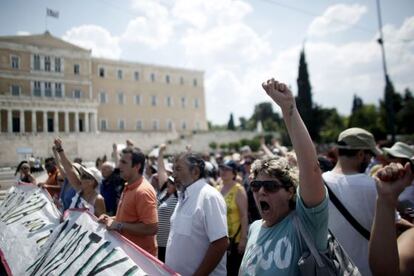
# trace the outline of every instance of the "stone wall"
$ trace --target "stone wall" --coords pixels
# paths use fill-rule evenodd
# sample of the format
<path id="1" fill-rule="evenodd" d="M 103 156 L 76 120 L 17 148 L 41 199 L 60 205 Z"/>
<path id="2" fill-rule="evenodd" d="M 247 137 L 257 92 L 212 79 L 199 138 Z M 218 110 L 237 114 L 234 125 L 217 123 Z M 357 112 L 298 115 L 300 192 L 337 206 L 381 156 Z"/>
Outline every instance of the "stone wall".
<path id="1" fill-rule="evenodd" d="M 224 131 L 218 132 L 203 132 L 194 134 L 182 135 L 175 132 L 138 132 L 110 133 L 112 132 L 66 134 L 64 133 L 58 133 L 63 141 L 65 151 L 72 160 L 75 157 L 80 157 L 86 161 L 94 161 L 98 157 L 102 157 L 105 153 L 109 159 L 113 143 L 121 144 L 125 144 L 126 139 L 132 139 L 133 143 L 147 153 L 155 146 L 164 143 L 168 143 L 168 148 L 167 153 L 176 153 L 184 150 L 186 145 L 190 144 L 195 152 L 209 151 L 209 144 L 214 141 L 218 144 L 227 143 L 245 138 L 250 139 L 258 134 L 254 132 Z M 16 166 L 18 162 L 29 157 L 32 153 L 34 156 L 43 158 L 52 156 L 52 152 L 51 148 L 56 134 L 50 133 L 27 134 L 11 133 L 0 133 L 0 167 L 9 166 Z"/>

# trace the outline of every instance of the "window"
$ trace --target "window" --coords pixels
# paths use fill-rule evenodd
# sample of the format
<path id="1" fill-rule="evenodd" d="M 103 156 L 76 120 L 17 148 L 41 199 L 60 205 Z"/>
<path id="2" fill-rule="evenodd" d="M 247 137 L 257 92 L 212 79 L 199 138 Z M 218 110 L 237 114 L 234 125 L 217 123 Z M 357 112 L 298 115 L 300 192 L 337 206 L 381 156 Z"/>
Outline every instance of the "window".
<path id="1" fill-rule="evenodd" d="M 180 84 L 183 85 L 184 85 L 184 78 L 182 77 L 180 77 Z"/>
<path id="2" fill-rule="evenodd" d="M 44 93 L 45 97 L 52 97 L 52 95 L 51 82 L 45 82 L 45 92 L 44 90 L 45 94 Z"/>
<path id="3" fill-rule="evenodd" d="M 107 102 L 107 96 L 106 92 L 102 91 L 101 90 L 99 97 L 101 105 L 102 104 L 108 103 Z"/>
<path id="4" fill-rule="evenodd" d="M 55 97 L 59 97 L 59 98 L 63 97 L 62 84 L 60 83 L 55 83 Z"/>
<path id="5" fill-rule="evenodd" d="M 55 72 L 61 72 L 61 59 L 57 57 L 55 59 Z"/>
<path id="6" fill-rule="evenodd" d="M 123 105 L 124 103 L 124 94 L 123 92 L 119 92 L 117 98 L 118 96 L 118 104 Z"/>
<path id="7" fill-rule="evenodd" d="M 105 78 L 105 69 L 101 67 L 99 69 L 99 77 L 104 78 Z"/>
<path id="8" fill-rule="evenodd" d="M 166 102 L 167 107 L 171 107 L 172 105 L 172 99 L 169 95 L 168 97 L 167 95 Z"/>
<path id="9" fill-rule="evenodd" d="M 45 56 L 44 63 L 44 70 L 47 71 L 51 71 L 51 61 L 50 56 Z"/>
<path id="10" fill-rule="evenodd" d="M 168 120 L 167 125 L 167 129 L 170 131 L 174 130 L 173 129 L 173 122 L 170 120 Z"/>
<path id="11" fill-rule="evenodd" d="M 80 99 L 82 96 L 82 91 L 80 90 L 74 90 L 74 95 L 72 96 L 76 99 Z"/>
<path id="12" fill-rule="evenodd" d="M 157 104 L 157 99 L 155 95 L 151 96 L 151 104 L 152 106 L 156 106 Z"/>
<path id="13" fill-rule="evenodd" d="M 181 97 L 181 107 L 184 108 L 186 107 L 186 98 L 185 97 Z"/>
<path id="14" fill-rule="evenodd" d="M 181 126 L 182 130 L 186 130 L 187 126 L 185 121 L 182 121 L 182 122 Z"/>
<path id="15" fill-rule="evenodd" d="M 17 56 L 11 56 L 11 67 L 14 69 L 19 69 L 20 65 L 19 67 L 19 57 Z"/>
<path id="16" fill-rule="evenodd" d="M 80 73 L 80 65 L 79 64 L 75 64 L 74 67 L 74 73 L 75 75 L 79 75 Z"/>
<path id="17" fill-rule="evenodd" d="M 152 129 L 154 130 L 158 130 L 159 128 L 159 121 L 157 120 L 153 120 L 152 125 Z"/>
<path id="18" fill-rule="evenodd" d="M 170 76 L 168 75 L 166 75 L 166 83 L 169 84 L 170 82 Z"/>
<path id="19" fill-rule="evenodd" d="M 139 79 L 139 72 L 137 71 L 134 72 L 134 77 L 135 81 L 138 81 Z"/>
<path id="20" fill-rule="evenodd" d="M 155 82 L 155 74 L 153 73 L 151 73 L 151 81 L 154 82 Z"/>
<path id="21" fill-rule="evenodd" d="M 40 70 L 40 56 L 38 55 L 34 55 L 34 64 L 33 62 L 34 66 L 34 70 Z"/>
<path id="22" fill-rule="evenodd" d="M 137 120 L 136 125 L 136 129 L 138 130 L 142 130 L 143 126 L 143 122 L 141 120 Z"/>
<path id="23" fill-rule="evenodd" d="M 197 85 L 197 79 L 193 79 L 193 86 L 196 87 Z"/>
<path id="24" fill-rule="evenodd" d="M 101 120 L 100 121 L 100 129 L 102 130 L 106 130 L 107 128 L 107 121 L 103 119 Z"/>
<path id="25" fill-rule="evenodd" d="M 122 119 L 121 118 L 118 122 L 118 126 L 119 130 L 124 130 L 125 128 L 125 121 Z"/>
<path id="26" fill-rule="evenodd" d="M 197 97 L 195 100 L 194 98 L 194 108 L 197 108 L 195 109 L 199 108 L 199 102 Z"/>
<path id="27" fill-rule="evenodd" d="M 20 96 L 20 86 L 18 85 L 12 85 L 11 88 L 11 95 L 14 96 Z"/>
<path id="28" fill-rule="evenodd" d="M 33 94 L 35 96 L 40 97 L 41 95 L 41 85 L 40 81 L 35 81 L 34 84 L 33 89 L 34 87 Z"/>
<path id="29" fill-rule="evenodd" d="M 117 77 L 120 81 L 123 77 L 123 71 L 119 69 L 117 72 Z"/>
<path id="30" fill-rule="evenodd" d="M 139 95 L 135 95 L 135 103 L 136 105 L 140 105 L 141 103 L 141 96 Z"/>

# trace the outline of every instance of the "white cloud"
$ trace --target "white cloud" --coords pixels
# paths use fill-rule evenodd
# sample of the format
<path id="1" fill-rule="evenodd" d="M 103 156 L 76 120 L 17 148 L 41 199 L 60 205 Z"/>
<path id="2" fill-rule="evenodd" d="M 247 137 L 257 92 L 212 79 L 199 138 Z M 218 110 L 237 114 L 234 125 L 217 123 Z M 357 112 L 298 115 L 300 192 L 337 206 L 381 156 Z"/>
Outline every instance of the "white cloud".
<path id="1" fill-rule="evenodd" d="M 32 34 L 30 32 L 26 31 L 18 31 L 17 34 L 19 36 L 26 36 Z"/>
<path id="2" fill-rule="evenodd" d="M 98 57 L 102 57 L 116 59 L 120 58 L 121 52 L 121 48 L 119 44 L 119 40 L 116 36 L 112 36 L 110 32 L 102 27 L 95 25 L 83 25 L 81 26 L 72 28 L 65 33 L 62 38 L 67 41 L 75 44 L 81 47 L 88 49 L 92 49 L 92 55 Z"/>
<path id="3" fill-rule="evenodd" d="M 133 10 L 142 14 L 129 22 L 124 33 L 123 33 L 121 37 L 124 42 L 144 44 L 152 48 L 158 48 L 164 46 L 168 43 L 174 32 L 174 22 L 170 16 L 167 8 L 161 4 L 155 1 L 145 0 L 135 0 L 131 2 Z"/>
<path id="4" fill-rule="evenodd" d="M 177 0 L 172 10 L 174 17 L 198 29 L 204 29 L 216 24 L 224 24 L 241 21 L 244 17 L 252 11 L 251 6 L 245 2 L 241 1 L 221 0 L 212 0 L 208 1 L 200 0 Z"/>
<path id="5" fill-rule="evenodd" d="M 368 40 L 338 45 L 323 42 L 307 42 L 305 51 L 312 88 L 314 102 L 325 107 L 336 107 L 341 114 L 350 114 L 353 94 L 357 94 L 367 103 L 378 105 L 379 99 L 383 98 L 385 83 L 382 68 L 382 59 L 379 45 L 376 40 L 377 35 Z M 414 81 L 412 77 L 412 68 L 414 64 L 414 49 L 401 40 L 395 39 L 403 34 L 408 38 L 414 33 L 414 16 L 405 20 L 403 24 L 398 28 L 388 25 L 384 27 L 384 35 L 390 42 L 386 42 L 388 69 L 390 77 L 397 91 L 401 92 L 407 87 L 414 88 Z M 279 53 L 272 66 L 277 73 L 281 68 L 286 69 L 282 71 L 281 79 L 293 85 L 293 90 L 296 94 L 297 88 L 296 82 L 300 47 L 299 45 Z"/>
<path id="6" fill-rule="evenodd" d="M 318 17 L 313 20 L 308 29 L 308 34 L 315 36 L 324 36 L 328 34 L 334 33 L 346 30 L 359 21 L 362 15 L 366 13 L 367 9 L 365 6 L 357 4 L 349 5 L 342 4 L 338 4 L 328 7 L 323 15 Z"/>

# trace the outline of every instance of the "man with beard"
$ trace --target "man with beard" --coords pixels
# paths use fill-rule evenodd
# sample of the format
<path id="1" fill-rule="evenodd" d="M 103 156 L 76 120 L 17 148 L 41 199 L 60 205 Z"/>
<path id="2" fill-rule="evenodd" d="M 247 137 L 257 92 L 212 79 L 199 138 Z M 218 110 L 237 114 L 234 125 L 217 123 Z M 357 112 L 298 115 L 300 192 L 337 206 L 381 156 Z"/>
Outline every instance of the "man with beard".
<path id="1" fill-rule="evenodd" d="M 339 135 L 337 144 L 338 162 L 332 171 L 325 172 L 322 176 L 326 184 L 347 210 L 363 228 L 369 231 L 373 222 L 375 210 L 375 205 L 377 193 L 374 179 L 368 175 L 364 173 L 372 157 L 381 153 L 377 148 L 373 135 L 369 132 L 360 128 L 348 128 Z M 342 245 L 348 254 L 358 267 L 362 275 L 371 275 L 368 262 L 368 239 L 356 230 L 341 213 L 330 200 L 329 207 L 329 228 Z"/>

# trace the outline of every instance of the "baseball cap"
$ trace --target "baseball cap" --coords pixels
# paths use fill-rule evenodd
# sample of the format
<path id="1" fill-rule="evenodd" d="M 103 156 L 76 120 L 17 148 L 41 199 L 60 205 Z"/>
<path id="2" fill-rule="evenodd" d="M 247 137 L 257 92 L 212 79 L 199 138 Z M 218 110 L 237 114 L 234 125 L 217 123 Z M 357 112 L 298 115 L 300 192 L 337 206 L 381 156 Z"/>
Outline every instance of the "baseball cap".
<path id="1" fill-rule="evenodd" d="M 377 155 L 381 155 L 381 151 L 377 148 L 375 140 L 373 135 L 369 132 L 361 128 L 355 128 L 351 128 L 347 129 L 339 134 L 338 141 L 342 144 L 337 144 L 338 148 L 348 149 L 365 150 L 370 150 L 373 154 Z"/>
<path id="2" fill-rule="evenodd" d="M 232 170 L 233 171 L 235 172 L 238 171 L 238 166 L 236 162 L 232 160 L 229 160 L 225 162 L 219 166 L 219 168 Z"/>
<path id="3" fill-rule="evenodd" d="M 414 157 L 414 149 L 407 144 L 402 142 L 396 142 L 391 148 L 385 147 L 382 148 L 382 150 L 388 154 L 398 158 L 410 159 Z"/>
<path id="4" fill-rule="evenodd" d="M 89 168 L 87 168 L 83 166 L 81 166 L 80 169 L 81 174 L 86 174 L 94 178 L 98 184 L 100 183 L 102 179 L 102 175 L 100 171 L 97 169 L 93 167 Z"/>

